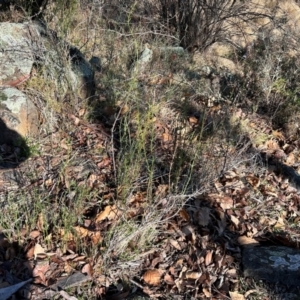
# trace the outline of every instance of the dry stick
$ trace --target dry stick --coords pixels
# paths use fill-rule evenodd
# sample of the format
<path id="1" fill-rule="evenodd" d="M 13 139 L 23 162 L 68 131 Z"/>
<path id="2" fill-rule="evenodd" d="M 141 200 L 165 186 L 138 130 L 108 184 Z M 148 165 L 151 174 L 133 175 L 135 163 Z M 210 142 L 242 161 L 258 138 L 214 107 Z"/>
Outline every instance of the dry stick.
<path id="1" fill-rule="evenodd" d="M 129 279 L 129 281 L 138 287 L 143 290 L 145 288 L 143 286 L 134 280 L 133 279 Z"/>
<path id="2" fill-rule="evenodd" d="M 111 141 L 112 153 L 112 157 L 114 172 L 114 177 L 116 183 L 117 181 L 117 176 L 116 165 L 114 151 L 114 133 L 116 125 L 117 120 L 118 121 L 123 108 L 125 105 L 124 103 L 120 108 L 115 120 L 111 129 Z"/>
<path id="3" fill-rule="evenodd" d="M 175 135 L 174 147 L 174 151 L 172 157 L 170 165 L 169 175 L 168 178 L 169 184 L 169 188 L 171 188 L 171 177 L 172 169 L 175 161 L 176 153 L 177 155 L 178 142 L 177 135 Z"/>

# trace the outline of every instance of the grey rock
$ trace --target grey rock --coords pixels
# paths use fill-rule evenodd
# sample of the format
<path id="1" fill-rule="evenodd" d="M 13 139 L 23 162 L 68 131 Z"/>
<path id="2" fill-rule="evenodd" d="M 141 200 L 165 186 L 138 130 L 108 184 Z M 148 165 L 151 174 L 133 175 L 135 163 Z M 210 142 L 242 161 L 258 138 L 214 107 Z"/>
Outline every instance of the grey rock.
<path id="1" fill-rule="evenodd" d="M 24 137 L 29 135 L 33 136 L 39 134 L 39 112 L 37 108 L 31 100 L 22 92 L 15 88 L 11 87 L 0 87 L 0 118 L 1 122 L 4 122 L 1 131 L 0 143 L 13 144 L 15 141 L 16 133 Z"/>
<path id="2" fill-rule="evenodd" d="M 94 72 L 90 64 L 78 49 L 57 38 L 56 34 L 47 28 L 44 24 L 36 22 L 31 22 L 22 24 L 16 23 L 5 23 L 0 23 L 0 63 L 2 67 L 0 74 L 0 85 L 5 86 L 16 86 L 29 79 L 33 64 L 37 64 L 41 65 L 46 69 L 45 80 L 51 80 L 60 92 L 62 97 L 68 92 L 70 88 L 81 98 L 84 99 L 91 97 L 94 93 Z M 68 66 L 68 56 L 70 61 Z"/>
<path id="3" fill-rule="evenodd" d="M 143 72 L 146 66 L 152 61 L 153 57 L 153 51 L 146 43 L 144 51 L 141 54 L 139 58 L 134 65 L 133 70 L 132 68 L 133 73 L 139 72 Z"/>
<path id="4" fill-rule="evenodd" d="M 1 67 L 0 78 L 0 85 L 4 85 L 15 86 L 29 79 L 31 70 L 35 59 L 34 56 L 31 35 L 32 31 L 30 29 L 28 25 L 23 24 L 5 23 L 0 23 L 0 63 Z"/>
<path id="5" fill-rule="evenodd" d="M 300 286 L 300 250 L 282 246 L 260 246 L 256 247 L 245 247 L 243 250 L 242 263 L 243 261 L 243 275 L 246 277 L 251 277 L 258 280 L 264 280 L 271 283 L 282 284 L 288 286 Z"/>
<path id="6" fill-rule="evenodd" d="M 151 47 L 148 43 L 147 45 L 146 43 L 145 48 L 138 59 L 135 63 L 133 69 L 132 69 L 134 73 L 137 72 L 142 72 L 144 71 L 146 66 L 148 66 L 158 57 L 169 57 L 173 55 L 180 56 L 180 57 L 185 55 L 186 53 L 182 47 Z"/>
<path id="7" fill-rule="evenodd" d="M 41 66 L 43 72 L 36 84 L 44 92 L 45 100 L 52 99 L 63 99 L 70 93 L 74 99 L 87 99 L 93 96 L 95 92 L 94 71 L 92 67 L 81 52 L 76 48 L 59 39 L 54 32 L 48 29 L 44 24 L 37 22 L 30 22 L 21 24 L 4 22 L 0 24 L 0 63 L 1 67 L 0 74 L 0 117 L 9 129 L 14 130 L 22 136 L 30 135 L 34 136 L 38 134 L 40 125 L 39 121 L 40 117 L 38 110 L 28 96 L 14 88 L 30 78 L 33 66 L 36 65 Z M 94 60 L 98 69 L 99 61 Z"/>
<path id="8" fill-rule="evenodd" d="M 190 70 L 185 70 L 185 76 L 188 81 L 199 80 L 201 79 L 201 75 L 198 73 L 194 71 Z"/>
<path id="9" fill-rule="evenodd" d="M 72 87 L 74 91 L 80 98 L 85 99 L 92 97 L 95 93 L 94 71 L 92 67 L 89 62 L 85 59 L 84 55 L 75 47 L 69 47 L 67 44 L 67 51 L 69 52 L 69 56 L 71 61 L 71 69 L 64 68 L 65 72 L 66 79 L 72 78 Z M 57 79 L 60 77 L 58 73 Z M 67 84 L 67 90 L 69 87 Z"/>
<path id="10" fill-rule="evenodd" d="M 89 61 L 89 62 L 91 65 L 94 71 L 99 72 L 101 72 L 102 68 L 101 59 L 99 57 L 93 56 Z"/>

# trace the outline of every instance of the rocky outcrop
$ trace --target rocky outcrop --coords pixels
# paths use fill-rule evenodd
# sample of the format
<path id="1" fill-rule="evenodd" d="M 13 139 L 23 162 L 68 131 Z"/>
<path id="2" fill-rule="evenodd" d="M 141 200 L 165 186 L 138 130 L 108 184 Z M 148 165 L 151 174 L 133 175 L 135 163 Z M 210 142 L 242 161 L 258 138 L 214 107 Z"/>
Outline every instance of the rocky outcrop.
<path id="1" fill-rule="evenodd" d="M 248 246 L 243 249 L 243 272 L 245 277 L 251 277 L 260 280 L 264 280 L 271 283 L 278 284 L 283 284 L 287 286 L 299 286 L 300 278 L 299 268 L 300 268 L 300 250 L 282 246 L 257 246 L 259 247 Z"/>
<path id="2" fill-rule="evenodd" d="M 29 79 L 31 70 L 35 59 L 34 57 L 33 36 L 33 32 L 27 25 L 21 24 L 1 23 L 0 26 L 1 35 L 0 38 L 0 63 L 2 67 L 0 74 L 0 85 L 5 86 L 10 86 L 14 87 Z"/>
<path id="3" fill-rule="evenodd" d="M 77 48 L 69 46 L 67 43 L 57 38 L 57 36 L 43 24 L 35 22 L 21 24 L 13 23 L 0 23 L 0 64 L 2 67 L 0 71 L 0 118 L 4 122 L 10 133 L 2 135 L 1 143 L 12 143 L 13 135 L 11 135 L 12 130 L 23 137 L 29 135 L 35 136 L 39 133 L 40 123 L 40 109 L 36 108 L 36 103 L 25 93 L 19 90 L 22 84 L 32 77 L 32 71 L 34 66 L 41 72 L 39 80 L 36 80 L 33 89 L 41 92 L 40 94 L 44 97 L 43 91 L 47 91 L 49 99 L 62 99 L 69 93 L 83 100 L 93 96 L 95 87 L 94 80 L 94 71 L 91 65 Z M 47 101 L 48 99 L 41 99 Z"/>
<path id="4" fill-rule="evenodd" d="M 37 108 L 31 100 L 22 92 L 15 88 L 11 87 L 0 87 L 0 118 L 6 125 L 11 130 L 3 133 L 0 139 L 1 144 L 5 143 L 14 144 L 13 138 L 10 133 L 14 130 L 21 135 L 25 136 L 29 134 L 36 135 L 39 133 L 39 112 Z"/>
<path id="5" fill-rule="evenodd" d="M 133 74 L 137 73 L 139 74 L 145 72 L 148 66 L 152 64 L 153 64 L 154 60 L 156 60 L 159 58 L 169 59 L 171 57 L 176 56 L 183 57 L 186 53 L 182 47 L 159 47 L 157 48 L 153 47 L 146 43 L 145 48 L 140 55 L 138 59 L 134 64 L 132 68 L 132 72 Z"/>

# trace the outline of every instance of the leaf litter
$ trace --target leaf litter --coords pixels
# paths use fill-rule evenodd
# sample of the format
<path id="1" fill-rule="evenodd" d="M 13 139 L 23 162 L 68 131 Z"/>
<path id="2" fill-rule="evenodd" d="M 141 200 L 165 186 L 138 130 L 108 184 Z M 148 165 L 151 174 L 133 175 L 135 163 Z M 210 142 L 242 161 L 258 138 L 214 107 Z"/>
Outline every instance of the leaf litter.
<path id="1" fill-rule="evenodd" d="M 250 169 L 247 160 L 242 164 L 229 169 L 216 179 L 206 191 L 193 195 L 182 196 L 186 204 L 179 208 L 172 203 L 168 185 L 164 183 L 157 184 L 154 193 L 159 200 L 154 209 L 165 211 L 163 218 L 153 225 L 153 230 L 158 229 L 151 245 L 126 263 L 118 263 L 119 256 L 117 247 L 104 255 L 107 245 L 107 234 L 113 228 L 117 228 L 121 220 L 130 224 L 133 220 L 140 223 L 146 215 L 149 192 L 140 188 L 127 197 L 126 207 L 116 196 L 123 189 L 110 184 L 114 179 L 114 155 L 116 148 L 108 134 L 109 130 L 95 124 L 90 125 L 81 120 L 81 116 L 71 116 L 76 128 L 67 139 L 62 132 L 61 140 L 53 138 L 51 148 L 58 152 L 50 155 L 30 158 L 25 164 L 28 169 L 38 174 L 37 178 L 21 187 L 25 192 L 34 187 L 51 196 L 49 201 L 59 201 L 63 194 L 67 202 L 71 206 L 77 192 L 71 189 L 75 182 L 77 186 L 87 187 L 91 193 L 96 190 L 95 197 L 86 201 L 84 207 L 77 207 L 79 219 L 73 222 L 69 228 L 64 224 L 53 224 L 48 211 L 39 213 L 31 230 L 24 229 L 22 240 L 22 252 L 14 239 L 6 239 L 4 228 L 0 239 L 1 257 L 0 274 L 1 282 L 0 294 L 6 299 L 19 290 L 19 294 L 25 293 L 32 299 L 40 299 L 41 295 L 52 297 L 59 292 L 64 299 L 74 299 L 65 292 L 65 288 L 78 287 L 87 283 L 92 286 L 100 298 L 106 295 L 108 299 L 124 299 L 137 288 L 153 298 L 163 297 L 167 294 L 180 295 L 189 294 L 196 299 L 229 299 L 244 299 L 256 290 L 250 290 L 242 294 L 234 289 L 238 288 L 239 264 L 241 257 L 240 245 L 259 244 L 267 240 L 294 247 L 298 245 L 300 232 L 295 225 L 300 221 L 298 186 L 292 169 L 296 169 L 300 157 L 293 145 L 297 142 L 285 139 L 283 133 L 271 131 L 270 138 L 264 143 L 252 146 L 248 153 L 258 158 L 257 171 Z M 171 151 L 172 131 L 163 121 L 159 121 L 157 138 L 163 152 Z M 139 238 L 143 235 L 137 231 L 124 247 L 132 252 L 137 251 Z M 83 255 L 81 243 L 88 247 L 98 247 L 99 251 L 96 255 Z M 114 282 L 130 282 L 130 287 L 113 290 Z M 76 153 L 76 158 L 68 156 L 70 149 Z M 257 129 L 254 116 L 250 128 Z M 65 160 L 69 160 L 66 166 L 61 163 Z M 8 274 L 14 273 L 12 280 Z M 190 123 L 196 123 L 191 118 Z M 163 210 L 169 205 L 169 210 Z"/>

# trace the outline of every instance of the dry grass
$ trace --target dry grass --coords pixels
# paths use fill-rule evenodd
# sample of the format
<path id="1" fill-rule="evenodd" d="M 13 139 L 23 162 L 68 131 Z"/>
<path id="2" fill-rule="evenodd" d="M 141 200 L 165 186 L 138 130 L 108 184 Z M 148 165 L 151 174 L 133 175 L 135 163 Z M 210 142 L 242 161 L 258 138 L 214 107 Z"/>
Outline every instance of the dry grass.
<path id="1" fill-rule="evenodd" d="M 255 154 L 247 151 L 251 145 L 258 149 L 272 138 L 272 131 L 260 132 L 271 125 L 255 115 L 252 119 L 245 115 L 253 111 L 263 115 L 262 109 L 270 107 L 266 114 L 271 122 L 287 108 L 298 105 L 297 86 L 290 84 L 287 71 L 277 72 L 282 60 L 289 60 L 285 53 L 272 51 L 271 45 L 265 40 L 255 45 L 252 54 L 245 60 L 237 48 L 223 44 L 212 47 L 205 55 L 201 54 L 178 56 L 157 55 L 145 69 L 134 72 L 134 65 L 147 42 L 154 49 L 171 45 L 177 38 L 168 33 L 150 30 L 143 22 L 130 23 L 130 15 L 125 19 L 127 26 L 108 27 L 107 20 L 99 16 L 101 8 L 76 5 L 65 7 L 52 3 L 44 13 L 50 27 L 71 44 L 77 46 L 87 57 L 100 56 L 102 61 L 102 71 L 95 74 L 97 90 L 94 98 L 81 107 L 75 98 L 70 97 L 68 105 L 62 102 L 68 92 L 49 81 L 49 71 L 41 69 L 24 88 L 45 104 L 44 116 L 47 121 L 43 131 L 46 136 L 39 148 L 38 155 L 33 155 L 32 159 L 38 161 L 40 154 L 44 162 L 37 165 L 37 173 L 25 172 L 26 176 L 39 183 L 39 188 L 33 189 L 30 194 L 10 194 L 0 226 L 10 240 L 17 240 L 24 244 L 30 232 L 38 228 L 42 233 L 42 239 L 51 249 L 60 248 L 67 251 L 71 235 L 81 252 L 94 259 L 95 272 L 109 273 L 111 269 L 127 274 L 128 269 L 140 271 L 135 264 L 141 260 L 142 254 L 162 244 L 179 212 L 193 199 L 200 200 L 201 196 L 215 189 L 230 190 L 225 186 L 220 188 L 218 180 L 229 170 L 241 171 L 241 178 L 248 172 L 259 177 L 264 177 L 264 170 L 257 162 Z M 87 237 L 76 233 L 75 226 L 83 226 L 87 220 L 91 221 L 110 205 L 116 205 L 115 211 L 118 218 L 111 217 L 107 222 L 95 225 L 96 230 L 101 231 L 102 239 L 93 245 Z M 265 22 L 252 24 L 238 24 L 243 27 L 244 38 L 232 36 L 233 40 L 242 47 L 249 41 L 257 39 L 251 26 L 265 26 Z M 225 97 L 220 91 L 221 83 L 213 78 L 222 78 L 226 72 L 236 77 L 235 85 Z M 101 125 L 106 133 L 100 148 L 99 137 L 85 123 Z M 82 127 L 73 124 L 70 115 L 79 116 L 79 106 L 89 112 L 80 119 Z M 256 189 L 251 195 L 255 200 L 250 205 L 260 205 L 264 198 Z M 202 74 L 200 80 L 189 79 L 187 70 Z M 216 67 L 212 75 L 202 73 L 205 65 Z M 241 282 L 239 288 L 241 292 L 249 290 L 252 284 Z M 110 162 L 109 168 L 96 167 L 106 159 Z M 273 9 L 276 1 L 266 2 L 267 9 Z M 92 174 L 96 168 L 99 178 L 93 181 Z M 292 8 L 292 4 L 281 8 L 287 11 Z M 278 217 L 275 212 L 270 212 L 270 218 Z M 83 167 L 90 164 L 88 171 Z M 64 67 L 69 67 L 63 59 Z M 50 72 L 51 78 L 56 72 Z"/>

